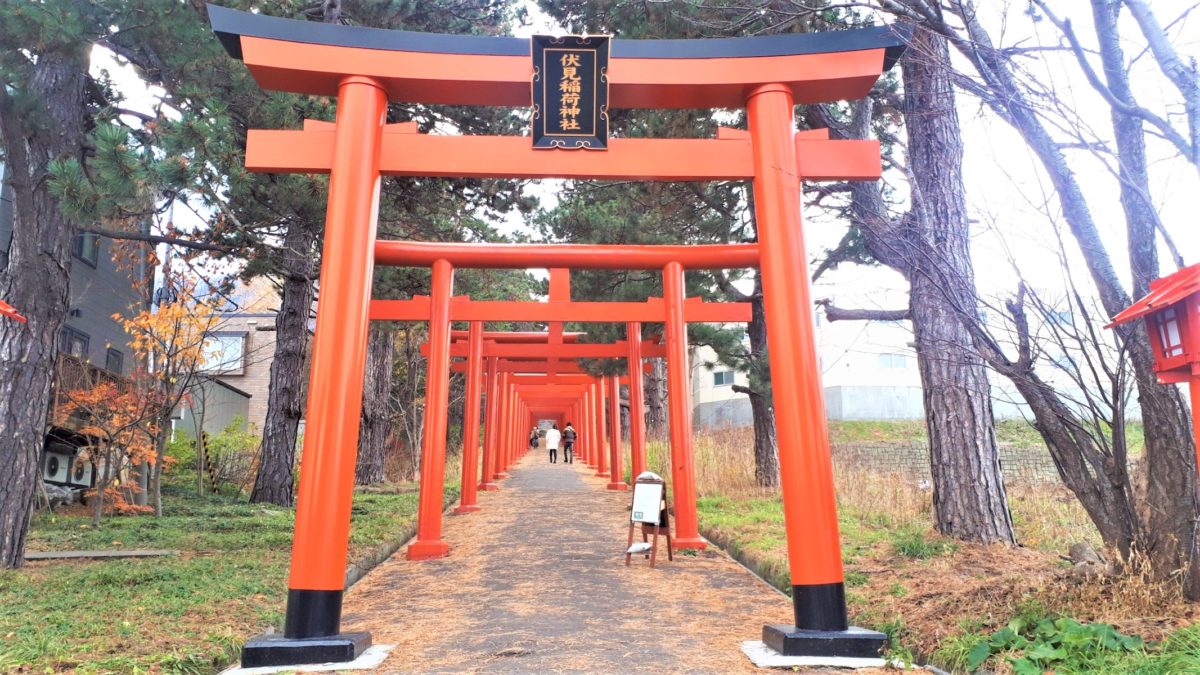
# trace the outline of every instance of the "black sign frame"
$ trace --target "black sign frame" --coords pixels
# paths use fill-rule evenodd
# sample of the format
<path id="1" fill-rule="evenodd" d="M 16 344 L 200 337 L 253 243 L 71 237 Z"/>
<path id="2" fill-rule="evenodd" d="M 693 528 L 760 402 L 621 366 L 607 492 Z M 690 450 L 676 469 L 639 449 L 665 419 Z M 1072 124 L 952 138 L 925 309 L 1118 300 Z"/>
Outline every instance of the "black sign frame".
<path id="1" fill-rule="evenodd" d="M 533 147 L 540 149 L 575 149 L 606 150 L 609 132 L 608 103 L 608 69 L 611 40 L 608 36 L 550 36 L 536 35 L 531 37 L 531 52 L 533 63 L 532 94 L 533 107 L 531 119 Z"/>

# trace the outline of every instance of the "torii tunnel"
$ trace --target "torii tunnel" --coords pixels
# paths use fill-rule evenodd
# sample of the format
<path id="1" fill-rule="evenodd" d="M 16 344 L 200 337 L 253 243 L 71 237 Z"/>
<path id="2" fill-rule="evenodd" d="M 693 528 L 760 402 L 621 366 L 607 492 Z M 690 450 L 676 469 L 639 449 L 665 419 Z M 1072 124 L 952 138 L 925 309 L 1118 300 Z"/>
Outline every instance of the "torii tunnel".
<path id="1" fill-rule="evenodd" d="M 448 384 L 453 355 L 462 354 L 470 385 L 467 427 L 478 425 L 481 391 L 488 390 L 482 459 L 483 488 L 488 489 L 526 446 L 525 423 L 536 415 L 569 415 L 593 427 L 581 433 L 583 457 L 603 474 L 619 464 L 619 441 L 610 427 L 607 453 L 603 438 L 606 401 L 611 420 L 618 382 L 581 377 L 569 360 L 594 354 L 629 358 L 631 401 L 640 400 L 638 362 L 652 352 L 667 357 L 670 416 L 671 475 L 679 546 L 703 547 L 695 518 L 685 326 L 688 321 L 746 321 L 748 307 L 685 301 L 683 279 L 685 269 L 757 267 L 761 272 L 795 625 L 763 627 L 764 642 L 786 655 L 878 656 L 886 640 L 882 634 L 848 627 L 830 454 L 811 314 L 812 304 L 801 225 L 800 187 L 803 180 L 874 180 L 880 176 L 880 145 L 874 140 L 830 140 L 824 130 L 796 132 L 794 105 L 862 98 L 903 50 L 904 36 L 891 28 L 709 40 L 612 40 L 605 79 L 608 108 L 744 108 L 748 130 L 721 129 L 715 138 L 610 138 L 604 151 L 535 149 L 529 137 L 421 134 L 412 123 L 387 124 L 387 103 L 531 107 L 533 66 L 529 39 L 412 33 L 281 19 L 208 6 L 213 29 L 232 57 L 240 59 L 264 89 L 338 98 L 336 122 L 306 121 L 302 130 L 254 130 L 249 133 L 245 162 L 250 171 L 330 174 L 327 217 L 284 635 L 253 639 L 243 650 L 243 666 L 351 660 L 369 643 L 369 635 L 339 632 L 369 320 L 429 321 L 425 432 L 418 534 L 407 555 L 419 559 L 447 554 L 441 531 Z M 758 243 L 703 246 L 509 245 L 376 241 L 379 186 L 382 175 L 410 176 L 672 181 L 753 181 Z M 663 275 L 665 297 L 638 303 L 571 301 L 565 272 L 553 273 L 550 302 L 487 302 L 452 296 L 455 268 L 658 269 Z M 398 301 L 371 300 L 371 275 L 376 264 L 432 268 L 430 296 Z M 625 345 L 583 345 L 563 336 L 560 322 L 621 322 L 629 324 Z M 545 321 L 552 327 L 545 338 L 487 338 L 486 322 Z M 663 345 L 640 341 L 640 323 L 664 324 Z M 644 435 L 634 414 L 633 461 L 643 463 Z M 467 430 L 464 465 L 477 460 L 476 436 Z M 469 474 L 460 509 L 476 507 Z M 454 339 L 451 322 L 467 322 L 469 335 Z M 615 470 L 609 484 L 617 490 L 621 472 Z"/>

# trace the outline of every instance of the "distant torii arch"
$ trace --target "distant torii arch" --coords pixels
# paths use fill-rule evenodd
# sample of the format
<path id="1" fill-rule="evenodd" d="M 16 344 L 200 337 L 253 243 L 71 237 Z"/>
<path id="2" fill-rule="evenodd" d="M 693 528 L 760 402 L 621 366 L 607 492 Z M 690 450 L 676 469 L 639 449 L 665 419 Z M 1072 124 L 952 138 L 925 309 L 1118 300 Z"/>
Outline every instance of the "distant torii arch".
<path id="1" fill-rule="evenodd" d="M 411 124 L 385 124 L 388 100 L 429 104 L 531 106 L 531 42 L 523 39 L 413 33 L 281 19 L 208 6 L 213 30 L 232 56 L 241 60 L 264 89 L 338 97 L 336 123 L 306 121 L 303 131 L 250 131 L 246 163 L 252 171 L 331 174 L 318 312 L 284 637 L 254 640 L 243 651 L 243 666 L 352 659 L 370 636 L 340 634 L 340 620 L 374 263 L 431 267 L 433 274 L 431 297 L 415 303 L 417 319 L 430 321 L 425 460 L 444 454 L 451 320 L 482 322 L 506 319 L 481 302 L 460 310 L 451 298 L 452 269 L 462 267 L 662 269 L 666 296 L 661 306 L 588 309 L 589 303 L 552 303 L 531 320 L 562 321 L 665 322 L 667 356 L 685 354 L 683 268 L 759 266 L 763 285 L 795 625 L 764 627 L 764 641 L 785 654 L 872 656 L 882 650 L 884 635 L 848 627 L 830 456 L 810 309 L 811 298 L 801 231 L 800 180 L 874 180 L 880 174 L 880 150 L 876 141 L 832 141 L 820 133 L 794 131 L 793 104 L 861 99 L 903 51 L 904 36 L 889 28 L 712 40 L 613 40 L 607 76 L 609 108 L 746 108 L 749 131 L 722 130 L 715 139 L 611 139 L 603 152 L 534 149 L 528 137 L 424 135 Z M 375 241 L 380 176 L 753 181 L 759 242 L 721 251 L 698 247 L 479 246 Z M 690 461 L 690 410 L 684 409 L 672 421 L 672 462 L 676 480 Z M 446 552 L 423 509 L 416 557 Z M 687 391 L 687 372 L 669 368 L 669 388 Z M 697 533 L 680 521 L 682 545 L 704 546 Z M 421 483 L 443 479 L 434 469 Z M 734 251 L 746 259 L 732 265 Z"/>

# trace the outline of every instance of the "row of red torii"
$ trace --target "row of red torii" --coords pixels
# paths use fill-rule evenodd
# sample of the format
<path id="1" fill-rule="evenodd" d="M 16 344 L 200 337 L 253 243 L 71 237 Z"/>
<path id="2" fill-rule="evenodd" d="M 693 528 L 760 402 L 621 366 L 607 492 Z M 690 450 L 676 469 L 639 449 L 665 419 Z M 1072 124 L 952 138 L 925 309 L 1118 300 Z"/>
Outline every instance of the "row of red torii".
<path id="1" fill-rule="evenodd" d="M 407 554 L 416 560 L 448 554 L 441 528 L 449 380 L 454 355 L 465 357 L 468 387 L 464 457 L 463 510 L 476 506 L 474 496 L 481 390 L 488 387 L 481 485 L 488 489 L 526 446 L 525 424 L 538 415 L 584 420 L 582 457 L 609 470 L 614 490 L 621 486 L 620 442 L 610 427 L 608 455 L 603 450 L 605 400 L 613 423 L 618 381 L 592 379 L 577 371 L 571 359 L 628 358 L 631 406 L 641 405 L 639 365 L 644 357 L 665 356 L 668 363 L 670 466 L 679 547 L 703 548 L 696 521 L 687 358 L 686 323 L 748 321 L 749 306 L 685 300 L 684 270 L 758 268 L 762 284 L 795 625 L 764 627 L 763 642 L 787 655 L 879 656 L 887 637 L 848 626 L 834 492 L 802 237 L 800 191 L 802 180 L 876 180 L 880 174 L 880 145 L 872 140 L 830 140 L 826 130 L 795 131 L 793 105 L 862 98 L 905 49 L 902 31 L 886 28 L 715 40 L 611 40 L 611 58 L 599 72 L 602 119 L 609 109 L 698 108 L 745 109 L 747 130 L 721 129 L 715 138 L 603 138 L 603 151 L 540 149 L 529 137 L 422 134 L 410 123 L 387 124 L 388 102 L 527 107 L 542 121 L 536 78 L 549 73 L 549 62 L 533 65 L 540 43 L 514 38 L 421 34 L 285 20 L 209 6 L 214 33 L 265 89 L 338 98 L 336 122 L 306 121 L 302 130 L 252 130 L 247 140 L 246 167 L 255 172 L 329 173 L 329 195 L 284 634 L 257 638 L 243 648 L 243 666 L 353 660 L 369 642 L 369 635 L 341 633 L 340 625 L 369 320 L 427 321 L 429 328 L 425 420 L 418 533 Z M 758 242 L 704 246 L 500 245 L 376 241 L 376 226 L 381 175 L 615 180 L 752 181 Z M 552 269 L 549 302 L 490 302 L 452 296 L 455 268 Z M 661 270 L 664 297 L 643 302 L 578 302 L 570 299 L 569 269 Z M 371 279 L 375 264 L 431 268 L 430 296 L 399 300 L 371 300 Z M 563 334 L 562 322 L 626 322 L 625 344 L 584 345 Z M 486 322 L 546 322 L 546 336 L 487 336 Z M 645 467 L 642 414 L 631 410 L 633 473 Z M 663 345 L 639 339 L 643 323 L 663 324 Z M 468 324 L 466 336 L 453 335 L 455 321 Z"/>
<path id="2" fill-rule="evenodd" d="M 454 260 L 464 261 L 478 245 L 404 243 L 401 248 L 425 254 L 436 247 L 432 297 L 372 301 L 370 316 L 374 320 L 418 320 L 440 304 L 447 305 L 451 323 L 462 317 L 492 317 L 468 319 L 468 331 L 452 331 L 447 356 L 462 359 L 443 366 L 446 355 L 438 353 L 431 323 L 431 341 L 422 346 L 422 354 L 429 356 L 429 372 L 465 372 L 462 481 L 458 514 L 478 510 L 477 489 L 498 489 L 497 481 L 528 448 L 526 430 L 539 420 L 577 421 L 580 431 L 579 457 L 600 476 L 609 477 L 608 490 L 625 490 L 619 403 L 621 384 L 629 386 L 630 474 L 637 477 L 646 467 L 646 438 L 642 376 L 644 358 L 666 358 L 672 476 L 677 548 L 702 549 L 707 544 L 698 532 L 691 432 L 692 424 L 686 332 L 686 322 L 749 322 L 751 309 L 749 303 L 711 303 L 684 297 L 684 265 L 675 259 L 662 267 L 664 296 L 641 302 L 573 302 L 570 297 L 570 269 L 551 267 L 549 300 L 545 303 L 513 301 L 478 302 L 455 296 L 437 275 L 452 274 Z M 440 537 L 445 452 L 436 444 L 445 440 L 446 397 L 431 386 L 426 401 L 426 430 L 438 441 L 425 446 L 431 453 L 423 457 L 418 534 L 407 550 L 409 560 L 444 556 L 450 548 Z M 575 322 L 611 322 L 614 315 L 636 317 L 626 323 L 627 340 L 604 344 L 578 342 L 579 333 L 564 333 L 562 320 L 522 319 L 548 322 L 548 332 L 484 332 L 484 322 L 499 317 L 553 316 Z M 754 266 L 756 244 L 689 247 L 679 254 L 694 267 Z M 619 259 L 623 246 L 572 246 L 582 266 L 593 267 Z M 626 359 L 627 375 L 591 376 L 574 359 Z M 519 253 L 520 246 L 500 246 L 515 267 L 529 263 L 544 252 Z M 643 322 L 664 323 L 664 343 L 641 338 Z M 483 389 L 488 389 L 483 417 L 482 467 L 480 463 L 480 406 Z M 395 242 L 380 242 L 396 252 Z"/>

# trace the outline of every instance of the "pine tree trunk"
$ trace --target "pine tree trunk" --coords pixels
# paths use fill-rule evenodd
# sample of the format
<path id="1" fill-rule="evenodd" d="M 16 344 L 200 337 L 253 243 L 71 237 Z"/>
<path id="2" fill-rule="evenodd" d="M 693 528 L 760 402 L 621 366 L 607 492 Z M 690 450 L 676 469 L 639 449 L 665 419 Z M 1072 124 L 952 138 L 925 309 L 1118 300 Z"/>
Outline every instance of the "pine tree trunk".
<path id="1" fill-rule="evenodd" d="M 754 436 L 755 475 L 758 486 L 773 487 L 779 484 L 778 444 L 771 390 L 766 335 L 766 323 L 761 292 L 760 282 L 756 275 L 756 293 L 751 299 L 752 314 L 747 330 L 751 360 L 750 398 Z"/>
<path id="2" fill-rule="evenodd" d="M 645 384 L 647 419 L 647 437 L 654 439 L 665 439 L 668 434 L 667 421 L 665 405 L 665 359 L 652 359 L 651 371 L 645 375 Z"/>
<path id="3" fill-rule="evenodd" d="M 394 342 L 395 334 L 390 324 L 375 322 L 371 324 L 368 341 L 368 351 L 358 456 L 356 465 L 355 482 L 359 485 L 368 485 L 387 481 L 384 469 L 391 418 L 391 397 Z"/>
<path id="4" fill-rule="evenodd" d="M 304 415 L 305 376 L 308 340 L 308 324 L 313 296 L 312 272 L 316 229 L 307 223 L 292 219 L 286 231 L 281 266 L 284 279 L 280 309 L 275 320 L 276 336 L 275 352 L 270 371 L 270 389 L 258 470 L 250 502 L 291 506 L 293 499 L 293 473 L 299 421 Z"/>
<path id="5" fill-rule="evenodd" d="M 988 380 L 984 363 L 975 350 L 973 337 L 959 317 L 962 312 L 973 316 L 978 310 L 973 268 L 969 252 L 969 229 L 962 178 L 963 147 L 950 72 L 949 50 L 944 37 L 917 26 L 903 63 L 903 75 L 909 163 L 915 180 L 909 236 L 913 254 L 909 259 L 910 303 L 930 447 L 935 525 L 941 533 L 970 541 L 1016 543 L 1000 468 Z"/>
<path id="6" fill-rule="evenodd" d="M 85 135 L 87 48 L 81 44 L 77 49 L 40 53 L 30 68 L 34 71 L 20 111 L 8 94 L 0 90 L 0 135 L 14 198 L 14 229 L 5 267 L 0 270 L 0 296 L 24 315 L 28 324 L 0 318 L 0 468 L 0 566 L 10 568 L 22 565 L 28 524 L 39 476 L 39 459 L 45 436 L 60 333 L 68 308 L 68 287 L 74 226 L 63 215 L 49 189 L 48 164 L 55 159 L 80 156 Z"/>

